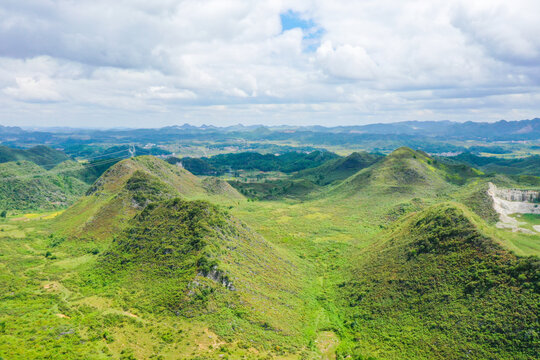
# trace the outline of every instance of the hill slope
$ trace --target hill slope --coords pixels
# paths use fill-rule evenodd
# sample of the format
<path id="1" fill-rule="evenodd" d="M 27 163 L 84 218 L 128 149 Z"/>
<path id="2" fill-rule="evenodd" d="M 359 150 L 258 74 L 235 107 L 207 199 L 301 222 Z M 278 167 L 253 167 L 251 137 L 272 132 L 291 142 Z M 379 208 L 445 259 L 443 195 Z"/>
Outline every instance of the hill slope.
<path id="1" fill-rule="evenodd" d="M 28 161 L 18 161 L 16 162 L 9 162 L 0 164 L 0 209 L 5 210 L 22 210 L 53 209 L 70 205 L 86 191 L 89 185 L 82 181 L 78 176 L 74 176 L 63 172 L 59 172 L 54 169 L 48 171 L 37 165 Z"/>
<path id="2" fill-rule="evenodd" d="M 65 212 L 57 219 L 59 226 L 64 228 L 70 235 L 104 237 L 125 226 L 126 221 L 130 219 L 148 203 L 180 196 L 191 199 L 196 198 L 217 197 L 221 199 L 239 199 L 243 197 L 226 182 L 203 181 L 182 168 L 172 165 L 152 156 L 143 156 L 121 161 L 110 168 L 91 186 L 86 195 Z"/>
<path id="3" fill-rule="evenodd" d="M 441 204 L 409 217 L 359 257 L 351 280 L 342 284 L 342 303 L 349 318 L 348 325 L 357 339 L 354 350 L 348 349 L 343 352 L 390 359 L 412 358 L 431 359 L 465 358 L 477 359 L 494 358 L 533 359 L 540 351 L 538 335 L 540 331 L 538 315 L 540 300 L 540 263 L 538 258 L 518 258 L 481 233 L 476 224 L 478 220 L 466 208 L 452 204 Z"/>
<path id="4" fill-rule="evenodd" d="M 46 146 L 40 145 L 41 146 L 36 146 L 29 149 L 17 149 L 4 146 L 0 146 L 0 163 L 16 161 L 30 161 L 47 169 L 51 169 L 56 165 L 65 161 L 70 160 L 70 157 L 60 151 L 52 149 Z"/>
<path id="5" fill-rule="evenodd" d="M 266 326 L 291 335 L 300 324 L 282 321 L 285 312 L 288 319 L 296 318 L 301 324 L 300 315 L 289 308 L 295 303 L 299 288 L 291 287 L 295 270 L 291 263 L 279 256 L 275 248 L 240 222 L 215 206 L 205 201 L 187 201 L 177 198 L 150 204 L 132 220 L 106 253 L 100 256 L 98 271 L 107 283 L 116 280 L 118 286 L 130 288 L 130 294 L 123 300 L 144 312 L 168 312 L 189 317 L 215 313 L 227 318 L 243 328 L 264 332 Z M 229 327 L 225 333 L 232 337 L 234 330 Z M 223 302 L 229 302 L 229 306 L 224 306 Z"/>
<path id="6" fill-rule="evenodd" d="M 482 176 L 481 172 L 462 164 L 456 165 L 443 163 L 420 151 L 415 151 L 409 148 L 403 147 L 396 150 L 375 164 L 360 171 L 347 179 L 336 187 L 336 191 L 348 194 L 364 191 L 374 191 L 391 194 L 437 193 L 454 185 L 461 185 L 467 182 L 470 178 Z"/>
<path id="7" fill-rule="evenodd" d="M 296 173 L 293 177 L 296 178 L 303 178 L 311 181 L 319 185 L 326 185 L 336 181 L 343 180 L 353 175 L 359 171 L 373 164 L 382 158 L 382 155 L 371 154 L 364 152 L 355 152 L 346 157 L 330 160 L 317 167 L 303 170 Z"/>

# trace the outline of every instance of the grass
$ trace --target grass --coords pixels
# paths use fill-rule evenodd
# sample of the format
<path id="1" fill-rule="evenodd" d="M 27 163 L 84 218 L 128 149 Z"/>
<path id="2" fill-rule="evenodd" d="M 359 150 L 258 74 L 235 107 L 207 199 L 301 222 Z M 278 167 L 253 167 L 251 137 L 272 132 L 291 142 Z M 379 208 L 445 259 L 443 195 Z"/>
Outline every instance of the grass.
<path id="1" fill-rule="evenodd" d="M 526 320 L 535 327 L 531 303 L 529 266 L 504 249 L 510 249 L 520 255 L 538 254 L 538 238 L 494 228 L 483 186 L 487 179 L 468 170 L 439 166 L 424 154 L 403 149 L 385 161 L 381 161 L 339 184 L 332 184 L 301 196 L 262 200 L 243 198 L 227 184 L 201 180 L 149 157 L 118 163 L 75 206 L 53 219 L 40 215 L 27 222 L 5 221 L 0 228 L 0 286 L 8 290 L 0 296 L 0 325 L 6 335 L 0 342 L 0 355 L 6 358 L 171 359 L 284 359 L 451 358 L 467 354 L 472 358 L 523 358 L 535 350 L 534 332 L 524 333 L 504 327 Z M 442 236 L 456 224 L 463 224 L 462 230 L 487 241 L 500 259 L 489 250 L 476 257 L 477 247 L 452 248 L 457 241 L 441 241 L 451 247 L 432 247 L 431 241 Z M 463 298 L 465 284 L 490 279 L 501 285 Z M 447 209 L 456 209 L 450 221 L 434 226 Z M 184 197 L 174 201 L 160 195 L 174 193 Z M 147 199 L 160 201 L 142 211 Z M 521 344 L 509 334 L 520 334 Z M 414 229 L 423 220 L 422 232 Z M 113 232 L 107 224 L 117 225 L 122 222 Z M 103 229 L 98 237 L 93 229 Z M 478 268 L 468 265 L 478 260 Z M 153 178 L 167 180 L 164 185 Z M 412 260 L 405 260 L 415 250 Z M 485 320 L 487 328 L 478 327 Z M 479 280 L 471 278 L 477 271 Z"/>
<path id="2" fill-rule="evenodd" d="M 102 244 L 80 243 L 67 240 L 59 241 L 55 235 L 50 236 L 40 230 L 25 227 L 27 223 L 22 223 L 16 227 L 28 235 L 27 239 L 4 237 L 0 239 L 1 285 L 5 289 L 0 302 L 1 314 L 0 319 L 6 335 L 0 343 L 0 355 L 12 358 L 39 359 L 48 357 L 102 359 L 132 355 L 136 358 L 149 358 L 158 354 L 167 359 L 187 358 L 218 359 L 222 355 L 238 358 L 245 356 L 264 359 L 270 352 L 274 358 L 290 358 L 299 342 L 290 340 L 289 332 L 279 341 L 275 341 L 276 333 L 264 329 L 264 318 L 268 321 L 274 329 L 299 324 L 301 320 L 289 323 L 291 312 L 285 308 L 278 312 L 271 312 L 244 324 L 240 321 L 236 326 L 246 326 L 244 342 L 234 337 L 242 327 L 231 329 L 231 314 L 210 312 L 202 315 L 197 319 L 181 317 L 157 311 L 144 311 L 139 304 L 128 300 L 133 297 L 131 287 L 114 287 L 118 292 L 119 296 L 98 290 L 101 295 L 95 296 L 96 289 L 94 285 L 85 285 L 80 276 L 95 268 L 104 249 L 94 254 L 93 248 Z M 269 287 L 265 292 L 270 293 L 272 288 L 286 286 L 282 267 L 271 267 L 283 260 L 268 258 L 268 248 L 263 246 L 259 258 L 268 260 L 268 264 L 261 266 L 262 274 L 255 277 L 243 275 L 244 270 L 252 274 L 258 268 L 243 268 L 237 276 L 245 276 L 239 286 L 254 287 L 264 283 L 260 277 L 264 277 Z M 261 309 L 261 313 L 268 312 L 279 299 L 265 298 L 260 294 L 254 293 L 243 300 Z M 286 317 L 281 318 L 273 319 L 278 313 L 286 313 Z M 234 264 L 242 259 L 234 256 L 230 261 Z M 48 226 L 47 220 L 41 220 L 38 225 Z M 246 266 L 255 265 L 250 258 Z M 225 259 L 224 268 L 228 267 L 229 260 Z M 281 347 L 272 346 L 273 343 L 282 343 Z M 46 256 L 47 251 L 53 254 Z M 271 340 L 263 340 L 269 336 Z"/>
<path id="3" fill-rule="evenodd" d="M 48 171 L 31 162 L 25 161 L 19 161 L 15 162 L 0 163 L 0 175 L 3 179 L 0 185 L 0 208 L 6 210 L 33 210 L 37 209 L 44 210 L 58 209 L 70 205 L 87 190 L 88 184 L 76 177 L 65 174 L 55 172 L 54 169 Z"/>
<path id="4" fill-rule="evenodd" d="M 456 204 L 442 204 L 430 208 L 399 223 L 378 242 L 357 257 L 357 266 L 352 266 L 351 279 L 338 285 L 343 308 L 348 315 L 346 325 L 357 339 L 353 348 L 342 347 L 339 351 L 345 356 L 356 354 L 361 358 L 374 357 L 388 359 L 415 358 L 452 358 L 459 354 L 467 354 L 472 358 L 504 358 L 529 359 L 539 350 L 534 336 L 538 332 L 537 305 L 540 298 L 538 284 L 538 258 L 519 259 L 482 234 L 475 224 L 474 215 L 463 206 Z M 515 311 L 519 311 L 522 316 L 515 316 Z M 527 333 L 533 336 L 530 343 Z"/>
<path id="5" fill-rule="evenodd" d="M 521 223 L 520 226 L 522 228 L 537 232 L 540 230 L 540 214 L 513 214 L 511 216 Z M 535 226 L 537 227 L 535 230 Z"/>

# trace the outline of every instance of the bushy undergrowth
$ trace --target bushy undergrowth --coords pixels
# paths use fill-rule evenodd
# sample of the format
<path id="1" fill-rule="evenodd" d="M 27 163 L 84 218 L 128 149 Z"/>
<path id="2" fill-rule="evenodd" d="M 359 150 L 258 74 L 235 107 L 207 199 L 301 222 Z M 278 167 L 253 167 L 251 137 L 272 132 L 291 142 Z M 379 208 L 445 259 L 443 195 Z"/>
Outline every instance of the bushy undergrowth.
<path id="1" fill-rule="evenodd" d="M 343 292 L 342 303 L 351 318 L 346 324 L 358 337 L 357 350 L 346 350 L 343 354 L 356 351 L 366 355 L 377 354 L 383 358 L 504 358 L 525 359 L 534 358 L 540 349 L 538 314 L 540 299 L 540 262 L 537 257 L 517 258 L 480 233 L 464 211 L 451 205 L 441 205 L 414 216 L 396 229 L 383 241 L 375 246 L 365 259 L 359 260 L 360 264 L 350 281 L 341 284 Z"/>

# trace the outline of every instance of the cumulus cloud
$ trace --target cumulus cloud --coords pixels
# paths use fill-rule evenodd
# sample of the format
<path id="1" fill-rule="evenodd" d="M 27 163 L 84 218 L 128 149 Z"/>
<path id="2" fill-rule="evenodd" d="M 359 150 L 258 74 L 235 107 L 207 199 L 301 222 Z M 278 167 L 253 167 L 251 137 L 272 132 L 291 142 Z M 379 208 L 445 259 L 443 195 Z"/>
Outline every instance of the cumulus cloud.
<path id="1" fill-rule="evenodd" d="M 349 44 L 345 44 L 334 48 L 331 41 L 326 41 L 318 48 L 316 53 L 318 61 L 324 70 L 330 75 L 338 78 L 349 79 L 366 80 L 373 79 L 375 75 L 376 65 L 363 48 L 359 46 L 353 46 Z"/>
<path id="2" fill-rule="evenodd" d="M 17 77 L 15 79 L 17 86 L 13 87 L 7 87 L 3 90 L 5 94 L 21 100 L 28 101 L 44 102 L 51 101 L 58 101 L 62 99 L 61 95 L 54 89 L 54 82 L 47 78 Z"/>
<path id="3" fill-rule="evenodd" d="M 452 24 L 461 31 L 473 44 L 477 44 L 491 56 L 499 60 L 512 64 L 537 67 L 540 62 L 540 39 L 537 35 L 540 31 L 540 23 L 537 18 L 540 11 L 540 2 L 518 0 L 513 2 L 493 3 L 481 3 L 470 5 L 461 4 L 455 8 L 452 14 Z"/>
<path id="4" fill-rule="evenodd" d="M 313 123 L 326 124 L 418 119 L 490 120 L 538 115 L 540 89 L 540 24 L 534 16 L 540 12 L 538 2 L 531 0 L 502 1 L 384 0 L 372 1 L 321 0 L 269 1 L 245 0 L 121 0 L 112 2 L 104 0 L 4 0 L 0 4 L 0 103 L 2 122 L 16 121 L 22 124 L 32 124 L 34 117 L 43 114 L 57 125 L 79 125 L 91 118 L 96 126 L 110 125 L 113 118 L 121 125 L 152 126 L 188 121 L 195 123 Z"/>

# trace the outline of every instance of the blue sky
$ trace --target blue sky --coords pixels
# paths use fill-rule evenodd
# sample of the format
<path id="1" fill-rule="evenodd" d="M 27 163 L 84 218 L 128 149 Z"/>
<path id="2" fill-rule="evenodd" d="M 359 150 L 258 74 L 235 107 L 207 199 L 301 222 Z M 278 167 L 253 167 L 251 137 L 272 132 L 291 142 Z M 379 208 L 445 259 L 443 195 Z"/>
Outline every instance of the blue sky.
<path id="1" fill-rule="evenodd" d="M 292 10 L 289 10 L 280 14 L 280 19 L 283 32 L 295 29 L 300 29 L 303 34 L 304 51 L 311 52 L 315 51 L 320 45 L 320 40 L 324 33 L 324 29 L 318 26 L 312 19 Z"/>
<path id="2" fill-rule="evenodd" d="M 513 120 L 537 117 L 540 112 L 540 41 L 539 2 L 530 0 L 503 1 L 427 0 L 408 1 L 378 0 L 347 1 L 307 0 L 261 2 L 254 0 L 158 0 L 150 2 L 132 1 L 80 0 L 76 2 L 28 0 L 5 0 L 0 3 L 0 124 L 27 126 L 124 126 L 151 127 L 185 123 L 225 125 L 240 123 L 253 124 L 344 125 L 413 120 L 495 121 L 501 119 Z"/>
<path id="3" fill-rule="evenodd" d="M 289 30 L 296 28 L 299 28 L 304 30 L 308 30 L 316 26 L 312 19 L 307 18 L 303 18 L 301 14 L 291 10 L 289 10 L 279 15 L 280 17 L 283 32 L 284 31 Z"/>

